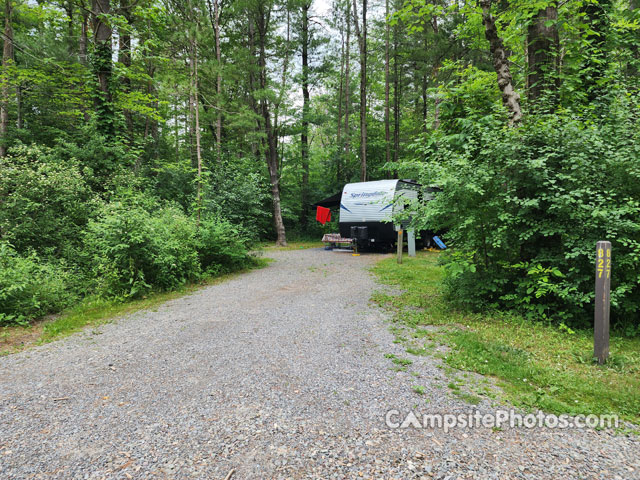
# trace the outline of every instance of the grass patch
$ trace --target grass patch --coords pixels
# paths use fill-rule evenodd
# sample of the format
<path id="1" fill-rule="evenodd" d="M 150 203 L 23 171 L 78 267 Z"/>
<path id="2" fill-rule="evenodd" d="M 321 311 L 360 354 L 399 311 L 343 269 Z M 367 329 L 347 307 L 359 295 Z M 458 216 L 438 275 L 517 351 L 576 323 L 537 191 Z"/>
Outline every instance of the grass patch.
<path id="1" fill-rule="evenodd" d="M 426 392 L 426 390 L 424 386 L 418 385 L 414 385 L 412 388 L 412 390 L 416 393 L 420 395 L 424 395 Z"/>
<path id="2" fill-rule="evenodd" d="M 79 304 L 63 312 L 59 315 L 41 321 L 27 327 L 3 327 L 0 331 L 0 356 L 15 353 L 31 346 L 47 343 L 74 333 L 90 325 L 95 327 L 117 318 L 143 310 L 151 310 L 168 301 L 192 293 L 205 286 L 214 285 L 256 268 L 261 268 L 271 263 L 272 259 L 261 257 L 257 257 L 251 267 L 238 271 L 204 279 L 197 283 L 189 284 L 170 292 L 164 292 L 152 293 L 140 299 L 127 301 L 90 297 L 86 298 Z"/>
<path id="3" fill-rule="evenodd" d="M 515 315 L 498 313 L 490 314 L 473 314 L 456 310 L 444 300 L 440 292 L 442 273 L 436 252 L 420 252 L 416 258 L 405 258 L 402 265 L 397 264 L 395 258 L 383 259 L 373 269 L 381 282 L 401 289 L 403 293 L 393 296 L 377 293 L 373 300 L 395 313 L 395 320 L 413 328 L 415 338 L 436 338 L 450 347 L 443 358 L 449 368 L 476 372 L 483 375 L 494 377 L 504 393 L 504 399 L 514 405 L 527 409 L 538 409 L 557 414 L 616 414 L 626 420 L 640 425 L 640 338 L 628 338 L 612 335 L 609 362 L 603 367 L 592 362 L 593 332 L 588 330 L 570 333 L 542 322 L 534 322 Z M 471 403 L 479 401 L 479 397 L 462 392 L 457 384 L 451 383 L 452 392 L 459 396 L 470 395 L 463 399 Z M 448 327 L 435 332 L 426 327 L 434 325 Z"/>
<path id="4" fill-rule="evenodd" d="M 286 247 L 278 247 L 272 242 L 267 242 L 259 244 L 259 247 L 268 250 L 295 250 L 316 248 L 320 248 L 325 245 L 320 241 L 304 240 L 306 241 L 294 241 L 288 242 Z"/>
<path id="5" fill-rule="evenodd" d="M 476 395 L 471 394 L 466 392 L 462 392 L 456 395 L 462 400 L 472 405 L 479 405 L 482 400 L 482 398 Z"/>

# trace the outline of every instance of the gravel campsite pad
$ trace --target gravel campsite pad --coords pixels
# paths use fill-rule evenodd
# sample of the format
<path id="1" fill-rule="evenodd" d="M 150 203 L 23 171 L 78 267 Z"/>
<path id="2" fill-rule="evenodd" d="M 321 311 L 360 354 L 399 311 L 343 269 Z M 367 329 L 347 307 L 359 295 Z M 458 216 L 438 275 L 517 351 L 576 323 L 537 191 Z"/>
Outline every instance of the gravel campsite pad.
<path id="1" fill-rule="evenodd" d="M 447 392 L 448 379 L 433 357 L 415 357 L 409 372 L 394 371 L 389 355 L 407 356 L 401 345 L 394 344 L 386 315 L 368 302 L 373 291 L 380 289 L 368 269 L 381 257 L 315 250 L 268 252 L 276 260 L 264 269 L 253 271 L 165 304 L 156 311 L 142 312 L 69 338 L 0 359 L 0 479 L 53 478 L 67 479 L 184 478 L 221 479 L 303 478 L 574 479 L 583 478 L 622 479 L 640 478 L 640 443 L 636 437 L 596 430 L 496 429 L 391 429 L 384 424 L 387 411 L 435 413 L 491 412 L 487 399 L 475 408 Z M 425 387 L 422 395 L 411 390 L 416 382 Z"/>

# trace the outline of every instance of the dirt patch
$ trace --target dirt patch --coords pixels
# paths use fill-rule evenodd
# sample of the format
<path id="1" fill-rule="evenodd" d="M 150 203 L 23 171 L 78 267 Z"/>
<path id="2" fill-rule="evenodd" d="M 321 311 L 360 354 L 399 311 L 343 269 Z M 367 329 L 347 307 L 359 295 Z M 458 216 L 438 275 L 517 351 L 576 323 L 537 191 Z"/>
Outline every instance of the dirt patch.
<path id="1" fill-rule="evenodd" d="M 34 344 L 39 340 L 43 332 L 45 325 L 55 320 L 59 315 L 50 315 L 34 321 L 30 326 L 12 326 L 0 327 L 0 355 L 4 355 L 14 353 Z"/>

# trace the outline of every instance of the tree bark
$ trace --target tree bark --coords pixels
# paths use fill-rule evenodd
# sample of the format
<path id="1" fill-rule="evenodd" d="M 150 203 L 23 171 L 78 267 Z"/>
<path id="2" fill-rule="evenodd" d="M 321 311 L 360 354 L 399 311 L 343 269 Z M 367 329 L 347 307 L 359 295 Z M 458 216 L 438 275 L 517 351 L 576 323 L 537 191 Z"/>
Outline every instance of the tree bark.
<path id="1" fill-rule="evenodd" d="M 174 131 L 175 139 L 175 149 L 176 157 L 180 156 L 179 155 L 179 118 L 178 107 L 179 99 L 177 94 L 174 105 L 174 125 L 175 133 Z M 177 84 L 175 86 L 175 91 L 179 90 Z"/>
<path id="2" fill-rule="evenodd" d="M 22 87 L 19 83 L 16 86 L 16 108 L 17 112 L 16 113 L 17 115 L 16 124 L 18 130 L 23 129 L 22 103 Z"/>
<path id="3" fill-rule="evenodd" d="M 13 6 L 11 0 L 5 0 L 5 18 L 2 65 L 0 113 L 0 157 L 6 156 L 8 145 L 9 109 L 10 93 L 10 69 L 13 62 L 13 37 L 12 20 Z"/>
<path id="4" fill-rule="evenodd" d="M 400 134 L 399 130 L 400 126 L 400 99 L 401 95 L 400 88 L 399 59 L 398 60 L 399 29 L 398 25 L 394 26 L 393 39 L 393 88 L 394 92 L 393 101 L 393 115 L 394 119 L 393 140 L 393 161 L 397 164 L 399 157 L 399 138 Z M 397 170 L 394 169 L 392 177 L 397 178 Z"/>
<path id="5" fill-rule="evenodd" d="M 120 81 L 122 91 L 125 95 L 131 92 L 131 80 L 129 75 L 132 64 L 131 53 L 131 35 L 130 31 L 132 15 L 131 14 L 132 5 L 130 4 L 130 0 L 120 0 L 120 13 L 127 23 L 118 32 L 119 41 L 118 62 L 125 67 L 125 72 Z M 134 136 L 133 116 L 131 110 L 124 108 L 123 113 L 125 119 L 127 130 L 127 142 L 130 146 L 133 144 Z"/>
<path id="6" fill-rule="evenodd" d="M 628 62 L 626 70 L 627 70 L 627 75 L 631 77 L 637 77 L 639 69 L 638 66 L 640 63 L 640 49 L 637 42 L 633 42 L 629 47 L 631 51 L 631 60 Z M 629 0 L 629 10 L 633 12 L 639 8 L 640 8 L 640 0 Z"/>
<path id="7" fill-rule="evenodd" d="M 272 124 L 268 99 L 262 97 L 259 102 L 259 106 L 264 124 L 263 126 L 266 137 L 266 159 L 271 187 L 274 221 L 277 237 L 276 246 L 287 246 L 286 233 L 282 217 L 279 180 L 278 163 L 278 157 L 276 137 Z M 269 26 L 270 6 L 266 12 L 263 2 L 259 2 L 256 9 L 256 16 L 255 20 L 258 39 L 258 46 L 259 86 L 262 91 L 266 91 L 267 85 L 266 44 Z"/>
<path id="8" fill-rule="evenodd" d="M 390 44 L 389 11 L 389 0 L 385 0 L 385 104 L 384 111 L 385 133 L 385 143 L 386 163 L 388 164 L 391 159 L 390 134 L 390 56 Z"/>
<path id="9" fill-rule="evenodd" d="M 274 133 L 276 144 L 276 149 L 278 160 L 278 176 L 282 170 L 282 164 L 284 156 L 284 144 L 280 149 L 280 145 L 284 143 L 280 141 L 280 136 L 281 132 L 280 127 L 280 108 L 284 99 L 286 94 L 288 66 L 289 66 L 289 55 L 291 50 L 290 46 L 291 20 L 290 9 L 287 7 L 286 34 L 286 39 L 284 53 L 284 58 L 282 64 L 282 68 L 280 88 L 274 107 L 273 122 L 272 128 Z"/>
<path id="10" fill-rule="evenodd" d="M 69 56 L 73 56 L 75 54 L 74 21 L 74 3 L 71 1 L 63 2 L 62 7 L 67 15 L 67 47 Z"/>
<path id="11" fill-rule="evenodd" d="M 80 37 L 78 45 L 78 50 L 79 60 L 82 65 L 87 65 L 88 61 L 88 45 L 89 15 L 86 9 L 82 9 L 81 17 L 82 19 L 81 30 Z"/>
<path id="12" fill-rule="evenodd" d="M 556 6 L 549 6 L 537 12 L 537 13 L 528 27 L 527 36 L 527 47 L 528 73 L 527 78 L 528 94 L 529 100 L 536 101 L 545 93 L 554 93 L 557 89 L 556 79 L 557 53 L 559 42 L 557 26 L 558 13 Z M 547 27 L 546 22 L 554 22 Z"/>
<path id="13" fill-rule="evenodd" d="M 433 130 L 437 130 L 440 125 L 440 107 L 441 99 L 439 95 L 436 95 L 434 101 L 434 118 L 432 126 Z M 437 78 L 440 66 L 440 58 L 434 66 L 431 76 L 434 82 L 438 79 Z M 438 19 L 435 15 L 433 18 L 432 25 L 433 30 L 436 37 L 439 35 L 439 30 Z"/>
<path id="14" fill-rule="evenodd" d="M 367 111 L 367 19 L 366 15 L 367 11 L 367 0 L 363 0 L 362 17 L 362 29 L 360 29 L 357 14 L 357 5 L 356 0 L 353 0 L 353 7 L 354 25 L 359 44 L 360 54 L 360 110 L 361 162 L 361 181 L 366 181 L 367 175 L 367 123 L 366 119 Z"/>
<path id="15" fill-rule="evenodd" d="M 197 211 L 197 228 L 200 224 L 202 204 L 201 194 L 202 186 L 202 166 L 201 143 L 201 135 L 199 117 L 199 98 L 198 91 L 199 87 L 198 68 L 198 54 L 197 29 L 194 37 L 192 40 L 192 51 L 193 73 L 194 73 L 193 82 L 194 91 L 193 92 L 195 119 L 196 156 L 197 166 L 197 193 L 196 197 Z"/>
<path id="16" fill-rule="evenodd" d="M 427 70 L 424 66 L 421 79 L 421 87 L 422 107 L 421 114 L 422 122 L 421 129 L 423 133 L 426 133 L 428 129 L 427 127 L 428 105 L 428 96 L 427 94 L 428 90 L 429 78 Z M 427 34 L 426 29 L 423 36 L 423 47 L 424 51 L 428 51 L 429 47 L 429 43 Z"/>
<path id="17" fill-rule="evenodd" d="M 194 105 L 195 101 L 194 96 L 194 78 L 195 74 L 194 67 L 194 58 L 191 44 L 189 47 L 189 72 L 190 78 L 189 85 L 188 114 L 186 117 L 186 127 L 188 134 L 188 150 L 190 163 L 193 168 L 197 168 L 197 160 L 194 154 L 193 144 L 194 140 Z"/>
<path id="18" fill-rule="evenodd" d="M 112 61 L 112 44 L 111 46 L 112 34 L 111 27 L 107 22 L 106 16 L 110 14 L 110 0 L 93 0 L 92 5 L 92 19 L 94 35 L 94 52 L 93 65 L 97 80 L 99 89 L 95 102 L 98 125 L 100 132 L 111 137 L 114 133 L 114 116 L 111 91 Z"/>
<path id="19" fill-rule="evenodd" d="M 345 122 L 344 133 L 345 137 L 344 156 L 345 171 L 349 163 L 350 151 L 350 141 L 351 141 L 349 124 L 350 112 L 350 49 L 351 41 L 350 37 L 351 33 L 350 3 L 348 0 L 346 3 L 347 12 L 346 17 L 346 43 L 345 50 L 346 48 L 345 69 Z M 345 174 L 345 181 L 347 178 Z"/>
<path id="20" fill-rule="evenodd" d="M 606 41 L 610 27 L 609 10 L 611 6 L 611 0 L 600 0 L 596 2 L 586 2 L 581 9 L 585 16 L 590 32 L 586 34 L 584 39 L 586 48 L 585 55 L 586 60 L 581 71 L 582 83 L 583 87 L 587 94 L 587 102 L 591 103 L 595 101 L 605 93 L 607 87 L 603 84 L 608 66 L 608 52 L 606 50 Z"/>
<path id="21" fill-rule="evenodd" d="M 401 92 L 401 83 L 400 74 L 397 55 L 395 55 L 394 62 L 394 106 L 393 110 L 394 120 L 394 138 L 393 161 L 397 164 L 399 160 L 400 130 L 400 102 L 402 93 Z M 398 174 L 395 168 L 393 172 L 393 177 L 397 178 Z"/>
<path id="22" fill-rule="evenodd" d="M 497 74 L 497 82 L 502 94 L 502 99 L 503 103 L 509 112 L 509 124 L 514 125 L 520 122 L 522 118 L 522 113 L 519 94 L 514 90 L 512 78 L 509 67 L 509 56 L 505 48 L 502 40 L 498 33 L 494 17 L 490 12 L 491 4 L 491 0 L 480 0 L 480 4 L 482 8 L 482 19 L 485 29 L 485 37 L 489 41 L 491 54 L 492 54 L 494 68 Z"/>
<path id="23" fill-rule="evenodd" d="M 340 26 L 341 44 L 340 71 L 338 98 L 338 110 L 337 133 L 336 177 L 337 184 L 341 184 L 341 174 L 342 134 L 343 98 L 344 81 L 345 51 L 344 26 L 341 22 Z"/>
<path id="24" fill-rule="evenodd" d="M 222 122 L 221 100 L 222 92 L 222 75 L 221 71 L 222 65 L 221 54 L 220 31 L 220 20 L 221 0 L 208 0 L 209 4 L 209 9 L 211 16 L 211 20 L 214 32 L 215 53 L 217 65 L 216 82 L 216 107 L 217 111 L 215 129 L 215 144 L 217 160 L 221 162 Z"/>
<path id="25" fill-rule="evenodd" d="M 302 174 L 301 197 L 302 206 L 301 211 L 300 222 L 303 229 L 306 228 L 309 210 L 309 137 L 309 105 L 310 101 L 309 86 L 309 71 L 308 58 L 309 36 L 309 20 L 308 13 L 312 3 L 304 3 L 302 6 L 302 59 L 302 89 L 303 101 L 302 122 L 301 145 Z"/>

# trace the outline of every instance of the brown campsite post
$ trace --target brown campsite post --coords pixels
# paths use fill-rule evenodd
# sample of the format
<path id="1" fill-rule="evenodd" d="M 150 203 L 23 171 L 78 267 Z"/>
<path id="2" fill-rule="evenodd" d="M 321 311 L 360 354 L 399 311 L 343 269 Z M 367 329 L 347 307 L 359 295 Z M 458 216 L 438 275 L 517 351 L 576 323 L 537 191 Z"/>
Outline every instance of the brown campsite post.
<path id="1" fill-rule="evenodd" d="M 594 330 L 594 356 L 597 360 L 599 364 L 604 364 L 609 354 L 610 301 L 611 261 L 611 243 L 607 241 L 599 241 L 596 248 L 595 297 Z"/>
<path id="2" fill-rule="evenodd" d="M 398 264 L 402 264 L 403 243 L 403 230 L 399 228 L 398 232 L 397 245 L 397 262 Z"/>

